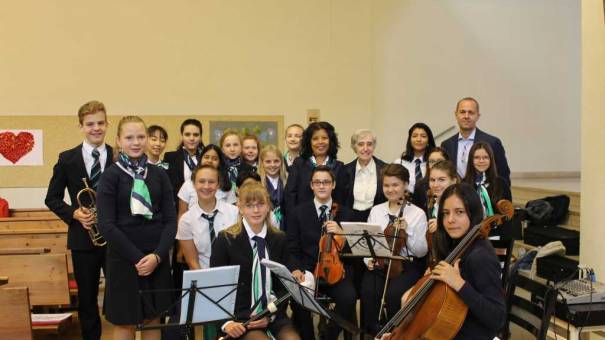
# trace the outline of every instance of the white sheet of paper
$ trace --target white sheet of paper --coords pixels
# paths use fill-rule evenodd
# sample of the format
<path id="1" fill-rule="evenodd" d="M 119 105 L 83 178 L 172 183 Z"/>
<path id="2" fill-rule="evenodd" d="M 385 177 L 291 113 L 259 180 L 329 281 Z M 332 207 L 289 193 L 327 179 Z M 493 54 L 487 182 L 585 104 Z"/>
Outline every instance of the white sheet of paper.
<path id="1" fill-rule="evenodd" d="M 186 270 L 183 274 L 183 289 L 187 289 L 191 286 L 191 282 L 196 280 L 198 288 L 211 299 L 215 301 L 219 300 L 225 296 L 228 296 L 220 301 L 219 305 L 231 314 L 226 313 L 213 302 L 198 292 L 196 295 L 192 321 L 192 323 L 198 323 L 222 320 L 231 319 L 234 311 L 237 290 L 234 290 L 238 283 L 240 265 L 234 266 L 227 266 L 195 270 Z M 187 296 L 182 299 L 181 305 L 180 324 L 186 324 L 189 297 Z M 223 286 L 221 287 L 212 287 L 214 286 Z"/>

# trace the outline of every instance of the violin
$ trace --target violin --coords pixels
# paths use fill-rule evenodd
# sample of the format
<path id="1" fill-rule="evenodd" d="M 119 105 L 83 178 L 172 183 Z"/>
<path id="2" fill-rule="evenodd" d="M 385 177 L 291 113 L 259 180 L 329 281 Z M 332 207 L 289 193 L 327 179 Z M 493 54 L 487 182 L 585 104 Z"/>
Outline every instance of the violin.
<path id="1" fill-rule="evenodd" d="M 416 283 L 411 292 L 410 297 L 403 307 L 392 318 L 375 337 L 380 340 L 385 333 L 391 333 L 390 340 L 427 339 L 451 339 L 455 337 L 465 320 L 468 308 L 459 296 L 456 291 L 443 282 L 430 278 L 430 274 L 427 274 Z M 479 224 L 471 228 L 447 257 L 444 261 L 452 265 L 455 261 L 459 259 L 477 238 L 487 238 L 491 228 L 499 225 L 511 219 L 514 213 L 514 207 L 510 201 L 502 200 L 497 203 L 498 210 L 501 214 L 494 215 L 485 219 Z"/>
<path id="2" fill-rule="evenodd" d="M 405 204 L 404 205 L 405 200 L 401 198 L 398 203 L 400 207 L 398 214 L 392 223 L 389 223 L 383 232 L 391 250 L 391 255 L 396 256 L 400 254 L 407 241 L 407 222 L 402 217 Z M 387 267 L 386 274 L 387 280 L 395 277 L 403 272 L 403 267 L 402 260 L 394 260 L 381 258 L 375 260 L 374 265 L 377 268 L 383 268 Z"/>
<path id="3" fill-rule="evenodd" d="M 387 226 L 383 232 L 391 249 L 391 256 L 398 256 L 401 252 L 407 241 L 407 223 L 403 217 L 403 212 L 405 205 L 405 199 L 403 198 L 398 201 L 398 205 L 400 205 L 399 212 L 394 221 Z M 399 275 L 403 272 L 403 260 L 389 259 L 377 259 L 375 262 L 375 266 L 379 268 L 384 268 L 386 263 L 388 263 L 385 275 L 385 280 L 378 319 L 381 319 L 385 304 L 385 298 L 389 280 Z"/>
<path id="4" fill-rule="evenodd" d="M 324 226 L 324 230 L 319 242 L 319 250 L 318 261 L 315 268 L 314 273 L 316 280 L 324 280 L 327 284 L 332 285 L 336 284 L 344 278 L 345 274 L 344 266 L 339 257 L 339 253 L 344 247 L 346 240 L 344 236 L 326 232 L 325 225 Z M 335 217 L 339 208 L 337 204 L 333 203 L 329 213 L 328 221 L 332 221 Z"/>

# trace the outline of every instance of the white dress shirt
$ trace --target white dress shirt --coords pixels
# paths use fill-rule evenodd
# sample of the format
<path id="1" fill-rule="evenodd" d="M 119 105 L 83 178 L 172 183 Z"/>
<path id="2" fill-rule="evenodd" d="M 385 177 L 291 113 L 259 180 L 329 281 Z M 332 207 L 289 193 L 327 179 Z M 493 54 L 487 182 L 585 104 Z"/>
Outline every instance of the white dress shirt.
<path id="1" fill-rule="evenodd" d="M 360 166 L 359 159 L 356 163 L 354 184 L 353 189 L 353 199 L 354 197 L 353 209 L 360 211 L 363 211 L 369 209 L 373 206 L 377 188 L 377 179 L 376 166 L 373 157 L 365 167 Z"/>
<path id="2" fill-rule="evenodd" d="M 406 244 L 399 255 L 404 256 L 413 256 L 419 258 L 425 256 L 428 250 L 426 239 L 427 223 L 426 215 L 423 210 L 408 202 L 405 202 L 403 209 L 403 217 L 408 225 L 406 230 L 407 238 Z M 380 226 L 384 232 L 389 223 L 389 203 L 388 201 L 373 207 L 368 218 L 368 223 L 380 225 Z"/>
<path id="3" fill-rule="evenodd" d="M 211 252 L 211 247 L 209 227 L 209 223 L 206 219 L 202 217 L 202 213 L 211 214 L 214 210 L 209 212 L 203 211 L 199 205 L 196 198 L 196 204 L 189 207 L 189 210 L 183 215 L 179 221 L 177 230 L 176 239 L 181 240 L 193 240 L 198 253 L 198 260 L 201 268 L 209 268 L 209 263 Z M 216 235 L 222 230 L 234 225 L 237 221 L 239 212 L 236 206 L 217 200 L 216 206 L 217 214 L 214 219 L 213 227 Z"/>
<path id="4" fill-rule="evenodd" d="M 467 139 L 463 138 L 459 132 L 458 137 L 457 162 L 456 167 L 457 165 L 457 171 L 460 177 L 463 178 L 465 177 L 469 153 L 472 146 L 473 146 L 476 132 L 476 129 L 474 129 Z"/>
<path id="5" fill-rule="evenodd" d="M 107 159 L 107 151 L 105 143 L 97 147 L 94 146 L 87 143 L 85 140 L 82 145 L 82 153 L 85 166 L 88 176 L 90 177 L 93 164 L 94 164 L 94 158 L 92 155 L 93 150 L 96 148 L 99 152 L 100 156 L 99 157 L 99 161 L 101 166 L 101 170 L 103 173 Z"/>
<path id="6" fill-rule="evenodd" d="M 422 177 L 424 177 L 426 173 L 426 163 L 423 159 L 423 156 L 416 156 L 411 162 L 405 160 L 401 158 L 396 159 L 393 163 L 402 165 L 408 170 L 409 174 L 409 181 L 407 190 L 411 193 L 413 193 L 415 187 L 416 179 L 415 175 L 416 159 L 420 159 L 421 161 L 420 166 Z"/>

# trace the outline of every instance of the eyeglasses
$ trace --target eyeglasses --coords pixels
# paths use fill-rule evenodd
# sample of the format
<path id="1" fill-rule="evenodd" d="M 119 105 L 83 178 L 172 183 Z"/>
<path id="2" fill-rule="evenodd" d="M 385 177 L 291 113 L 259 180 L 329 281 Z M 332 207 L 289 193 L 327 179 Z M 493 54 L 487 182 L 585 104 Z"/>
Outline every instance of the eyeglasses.
<path id="1" fill-rule="evenodd" d="M 330 186 L 332 183 L 332 181 L 330 180 L 314 180 L 311 182 L 313 186 Z"/>
<path id="2" fill-rule="evenodd" d="M 245 204 L 244 207 L 245 208 L 249 210 L 253 210 L 256 209 L 260 210 L 264 208 L 266 204 L 264 203 L 257 203 L 255 204 Z"/>

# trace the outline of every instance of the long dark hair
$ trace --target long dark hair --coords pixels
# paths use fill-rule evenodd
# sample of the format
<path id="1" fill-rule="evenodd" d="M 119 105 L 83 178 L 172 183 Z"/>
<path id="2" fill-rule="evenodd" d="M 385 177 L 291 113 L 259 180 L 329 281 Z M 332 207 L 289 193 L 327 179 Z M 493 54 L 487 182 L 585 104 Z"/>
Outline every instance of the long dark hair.
<path id="1" fill-rule="evenodd" d="M 181 123 L 180 130 L 181 135 L 182 135 L 186 126 L 191 125 L 198 127 L 198 128 L 200 132 L 200 143 L 197 149 L 205 147 L 202 141 L 203 131 L 202 125 L 200 121 L 196 119 L 191 118 L 185 120 Z M 182 140 L 176 150 L 180 150 L 183 146 Z"/>
<path id="2" fill-rule="evenodd" d="M 432 131 L 429 126 L 422 122 L 418 122 L 411 126 L 408 132 L 408 137 L 406 143 L 406 147 L 404 152 L 401 157 L 404 160 L 411 162 L 414 158 L 414 151 L 412 146 L 411 141 L 412 134 L 415 129 L 420 129 L 424 130 L 428 137 L 428 142 L 427 146 L 424 151 L 423 161 L 427 161 L 429 151 L 436 146 Z"/>
<path id="3" fill-rule="evenodd" d="M 455 240 L 451 238 L 445 229 L 443 221 L 444 217 L 443 209 L 445 200 L 452 196 L 457 196 L 463 202 L 465 210 L 470 222 L 469 229 L 481 222 L 483 217 L 483 209 L 479 198 L 474 188 L 465 183 L 450 185 L 444 192 L 440 199 L 437 220 L 437 229 L 433 236 L 433 246 L 436 251 L 438 261 L 445 259 L 458 243 L 460 239 Z"/>
<path id="4" fill-rule="evenodd" d="M 327 132 L 329 139 L 329 146 L 327 154 L 331 159 L 336 160 L 337 158 L 337 153 L 340 146 L 337 135 L 334 128 L 330 123 L 323 121 L 319 122 L 314 122 L 310 124 L 305 130 L 301 142 L 301 158 L 308 159 L 313 156 L 312 152 L 311 143 L 312 137 L 315 132 L 323 129 Z"/>
<path id="5" fill-rule="evenodd" d="M 474 166 L 474 157 L 477 150 L 484 149 L 488 155 L 490 160 L 490 164 L 485 174 L 486 176 L 486 183 L 488 183 L 487 190 L 490 198 L 498 198 L 502 196 L 503 189 L 498 181 L 498 175 L 493 152 L 491 146 L 484 142 L 477 142 L 470 149 L 468 157 L 466 173 L 463 182 L 468 184 L 476 188 L 476 177 L 478 174 Z"/>
<path id="6" fill-rule="evenodd" d="M 202 164 L 201 160 L 206 153 L 212 150 L 216 152 L 218 156 L 219 160 L 219 164 L 218 168 L 220 189 L 223 191 L 227 191 L 231 190 L 232 185 L 230 181 L 226 179 L 226 173 L 227 169 L 225 160 L 221 150 L 217 145 L 213 144 L 209 144 L 204 146 L 201 152 L 199 165 Z"/>

